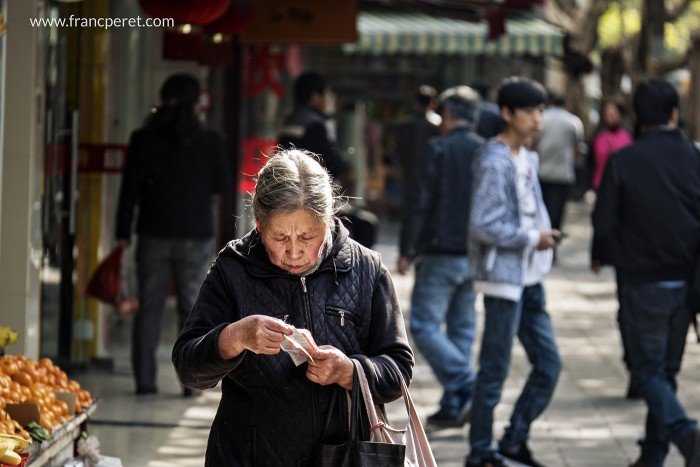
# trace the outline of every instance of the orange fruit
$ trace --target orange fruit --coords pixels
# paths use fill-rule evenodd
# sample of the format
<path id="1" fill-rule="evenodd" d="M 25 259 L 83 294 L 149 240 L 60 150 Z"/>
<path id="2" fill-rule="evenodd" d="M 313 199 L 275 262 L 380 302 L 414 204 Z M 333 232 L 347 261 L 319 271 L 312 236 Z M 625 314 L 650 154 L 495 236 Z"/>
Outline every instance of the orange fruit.
<path id="1" fill-rule="evenodd" d="M 19 372 L 14 375 L 13 376 L 14 381 L 15 381 L 20 384 L 20 385 L 29 387 L 33 386 L 34 382 L 31 376 L 26 372 Z"/>
<path id="2" fill-rule="evenodd" d="M 2 357 L 4 358 L 0 358 L 0 370 L 6 375 L 11 376 L 17 373 L 19 370 L 17 363 L 13 360 L 6 357 Z"/>

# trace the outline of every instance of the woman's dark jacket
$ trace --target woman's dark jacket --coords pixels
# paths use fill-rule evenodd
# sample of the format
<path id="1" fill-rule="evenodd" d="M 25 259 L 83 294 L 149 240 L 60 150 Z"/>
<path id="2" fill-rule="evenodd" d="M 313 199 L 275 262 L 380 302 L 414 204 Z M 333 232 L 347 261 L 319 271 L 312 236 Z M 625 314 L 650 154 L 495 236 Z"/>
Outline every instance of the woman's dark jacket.
<path id="1" fill-rule="evenodd" d="M 396 361 L 407 383 L 412 377 L 413 355 L 409 347 L 402 315 L 388 270 L 383 266 L 377 253 L 363 247 L 347 237 L 347 230 L 337 221 L 330 253 L 322 262 L 318 270 L 307 277 L 304 284 L 299 276 L 287 273 L 270 262 L 257 233 L 253 231 L 240 240 L 232 241 L 220 252 L 200 290 L 198 298 L 174 347 L 172 359 L 180 379 L 186 386 L 198 389 L 212 388 L 221 380 L 223 396 L 210 433 L 206 455 L 206 466 L 297 466 L 311 463 L 322 436 L 327 439 L 337 435 L 342 424 L 339 417 L 331 417 L 330 433 L 323 433 L 331 395 L 339 390 L 337 385 L 323 386 L 310 382 L 305 376 L 307 363 L 296 367 L 285 352 L 272 356 L 255 354 L 248 351 L 228 361 L 223 359 L 218 350 L 219 335 L 227 325 L 249 315 L 259 314 L 282 318 L 289 314 L 288 323 L 311 331 L 317 345 L 331 344 L 361 363 L 366 373 L 376 403 L 386 403 L 401 397 L 400 378 L 386 360 L 386 355 Z"/>

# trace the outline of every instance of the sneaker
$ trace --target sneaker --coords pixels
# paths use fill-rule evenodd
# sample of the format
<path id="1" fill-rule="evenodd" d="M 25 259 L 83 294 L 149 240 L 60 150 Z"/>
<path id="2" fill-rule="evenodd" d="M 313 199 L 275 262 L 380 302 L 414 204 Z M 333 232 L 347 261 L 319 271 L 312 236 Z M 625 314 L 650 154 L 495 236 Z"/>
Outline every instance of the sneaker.
<path id="1" fill-rule="evenodd" d="M 455 413 L 442 407 L 435 413 L 427 417 L 427 423 L 434 426 L 444 428 L 458 428 L 464 426 L 469 419 L 471 408 L 471 399 L 469 399 L 464 404 L 459 412 Z"/>
<path id="2" fill-rule="evenodd" d="M 640 457 L 635 461 L 629 464 L 629 467 L 651 467 L 651 464 L 649 464 L 645 463 L 643 459 Z"/>
<path id="3" fill-rule="evenodd" d="M 685 460 L 685 467 L 700 467 L 700 429 L 696 429 L 691 432 L 685 444 L 685 448 L 683 452 Z"/>
<path id="4" fill-rule="evenodd" d="M 518 463 L 525 466 L 536 467 L 544 467 L 544 465 L 538 462 L 533 458 L 532 453 L 526 443 L 522 443 L 517 451 L 514 452 L 508 451 L 503 448 L 499 448 L 499 454 L 504 458 Z"/>
<path id="5" fill-rule="evenodd" d="M 157 387 L 153 386 L 138 386 L 135 392 L 136 395 L 149 395 L 156 394 L 159 392 L 158 391 Z"/>

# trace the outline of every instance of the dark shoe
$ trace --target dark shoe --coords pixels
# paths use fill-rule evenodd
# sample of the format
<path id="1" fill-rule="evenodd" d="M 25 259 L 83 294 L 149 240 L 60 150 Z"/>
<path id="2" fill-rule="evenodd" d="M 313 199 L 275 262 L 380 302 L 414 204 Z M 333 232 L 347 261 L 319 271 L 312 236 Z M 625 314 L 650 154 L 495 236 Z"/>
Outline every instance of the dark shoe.
<path id="1" fill-rule="evenodd" d="M 464 426 L 467 422 L 469 420 L 471 408 L 471 400 L 468 400 L 457 414 L 442 407 L 435 413 L 427 418 L 427 423 L 434 426 L 444 428 L 458 428 Z"/>
<path id="2" fill-rule="evenodd" d="M 685 450 L 684 448 L 683 453 L 685 460 L 685 467 L 700 467 L 700 429 L 696 428 L 689 436 L 685 444 Z"/>
<path id="3" fill-rule="evenodd" d="M 637 385 L 630 379 L 627 390 L 625 398 L 629 400 L 637 400 L 642 398 L 642 396 L 639 390 Z"/>
<path id="4" fill-rule="evenodd" d="M 506 450 L 503 448 L 499 448 L 499 454 L 507 460 L 510 460 L 526 466 L 537 467 L 544 467 L 544 465 L 538 462 L 532 457 L 532 453 L 526 443 L 522 443 L 517 451 L 513 452 Z"/>
<path id="5" fill-rule="evenodd" d="M 470 462 L 469 457 L 465 462 L 465 467 L 507 467 L 504 461 L 501 457 L 497 456 L 493 456 L 479 461 L 474 462 L 474 461 Z"/>
<path id="6" fill-rule="evenodd" d="M 201 391 L 186 387 L 183 387 L 183 389 L 182 393 L 184 398 L 189 398 L 198 396 L 201 392 Z"/>
<path id="7" fill-rule="evenodd" d="M 629 467 L 652 467 L 651 464 L 649 464 L 645 463 L 643 459 L 640 457 L 635 461 L 629 464 Z"/>
<path id="8" fill-rule="evenodd" d="M 137 387 L 136 391 L 136 395 L 147 395 L 155 394 L 159 393 L 157 387 L 151 386 L 147 387 Z"/>

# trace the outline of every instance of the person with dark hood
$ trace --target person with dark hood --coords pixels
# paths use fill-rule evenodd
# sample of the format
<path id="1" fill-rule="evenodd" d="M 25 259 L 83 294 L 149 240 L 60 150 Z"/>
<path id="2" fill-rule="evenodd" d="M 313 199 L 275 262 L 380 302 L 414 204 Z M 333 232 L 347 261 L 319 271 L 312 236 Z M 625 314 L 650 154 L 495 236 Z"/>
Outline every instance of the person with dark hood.
<path id="1" fill-rule="evenodd" d="M 131 242 L 134 216 L 137 211 L 136 228 L 137 240 L 136 261 L 140 307 L 134 318 L 132 342 L 132 364 L 138 395 L 158 393 L 156 355 L 161 332 L 161 320 L 170 285 L 174 284 L 177 300 L 178 321 L 181 327 L 192 307 L 213 256 L 214 240 L 214 207 L 217 196 L 223 194 L 228 187 L 228 169 L 220 137 L 214 132 L 204 128 L 197 117 L 200 86 L 196 78 L 187 74 L 174 74 L 167 79 L 160 90 L 161 105 L 148 119 L 145 126 L 132 134 L 123 174 L 116 223 L 116 238 L 120 247 L 128 247 Z M 193 392 L 185 387 L 183 395 L 188 396 Z"/>

